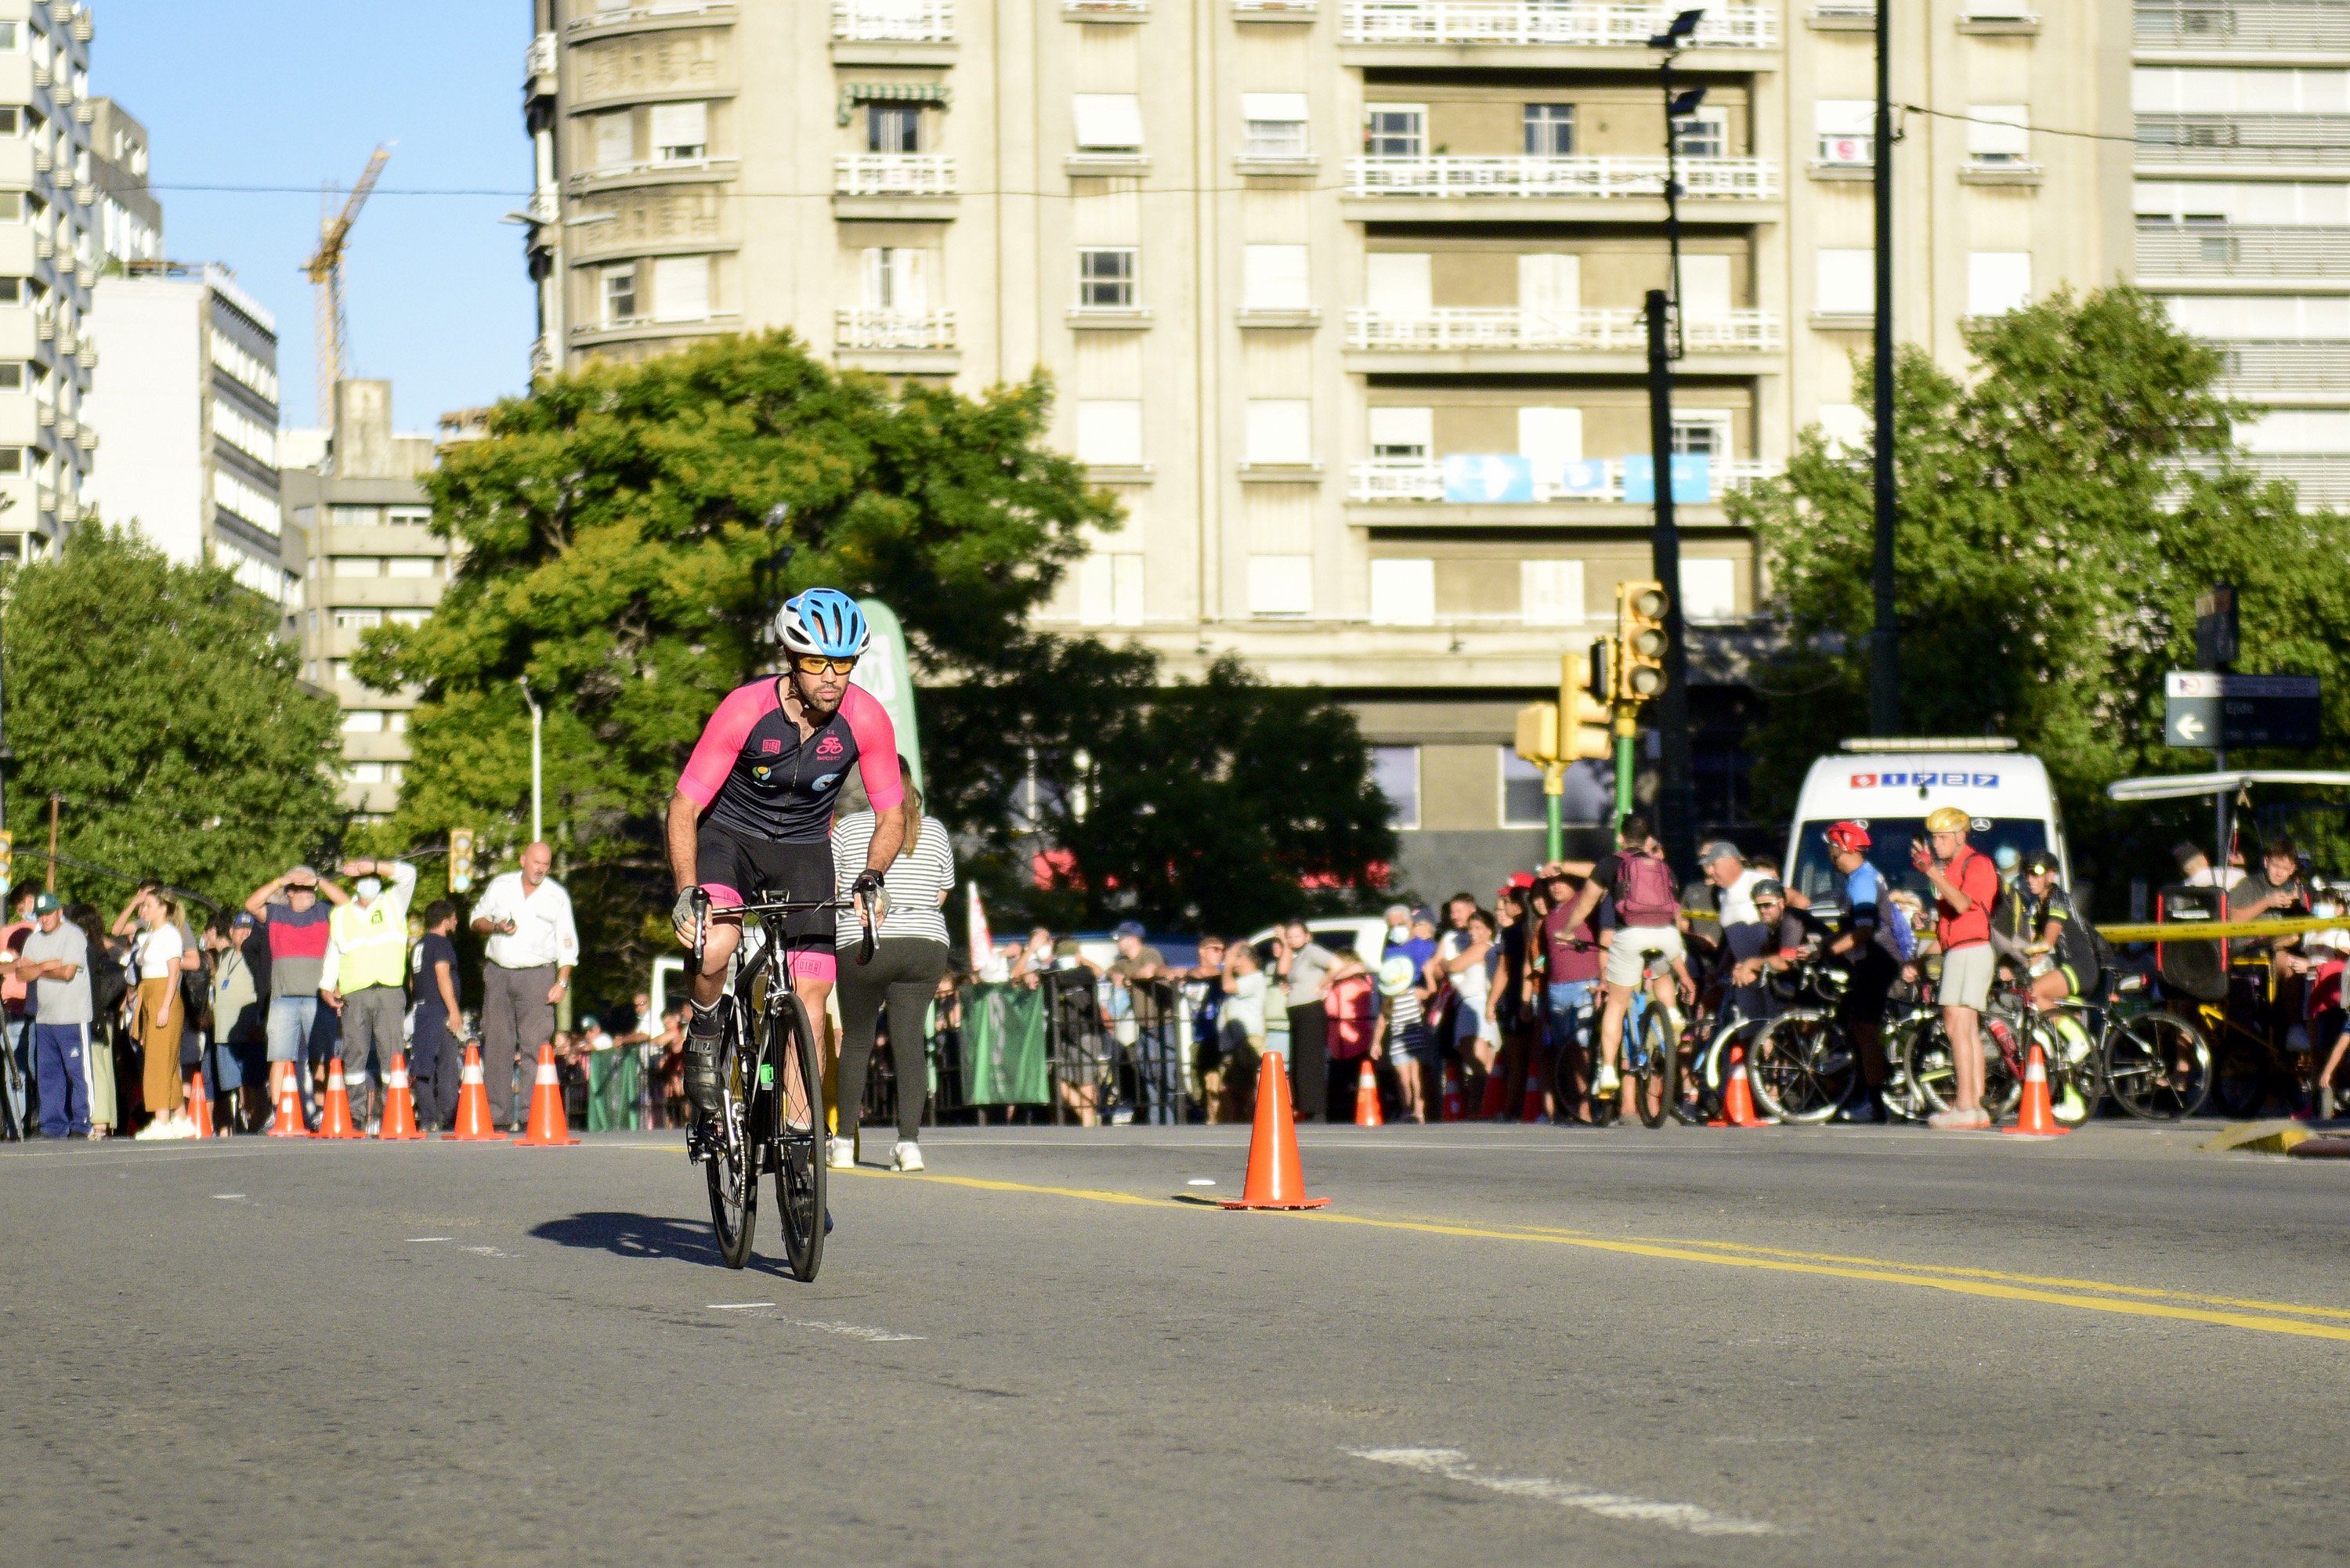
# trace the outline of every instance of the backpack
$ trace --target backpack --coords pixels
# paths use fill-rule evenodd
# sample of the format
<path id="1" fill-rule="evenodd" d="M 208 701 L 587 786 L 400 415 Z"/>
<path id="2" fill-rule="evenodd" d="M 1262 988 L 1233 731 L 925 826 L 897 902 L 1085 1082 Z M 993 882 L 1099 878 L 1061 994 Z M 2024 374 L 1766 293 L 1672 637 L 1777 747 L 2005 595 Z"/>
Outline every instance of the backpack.
<path id="1" fill-rule="evenodd" d="M 1905 909 L 1887 896 L 1879 905 L 1880 920 L 1885 929 L 1891 937 L 1899 958 L 1905 963 L 1916 960 L 1918 945 L 1915 932 L 1910 925 Z"/>
<path id="2" fill-rule="evenodd" d="M 1619 919 L 1627 926 L 1655 927 L 1673 925 L 1680 909 L 1669 867 L 1660 857 L 1645 853 L 1626 852 L 1622 857 L 1615 886 L 1616 908 Z"/>
<path id="3" fill-rule="evenodd" d="M 94 1017 L 101 1020 L 109 1016 L 120 1004 L 127 992 L 127 980 L 122 964 L 101 941 L 90 941 L 88 946 L 87 957 Z"/>

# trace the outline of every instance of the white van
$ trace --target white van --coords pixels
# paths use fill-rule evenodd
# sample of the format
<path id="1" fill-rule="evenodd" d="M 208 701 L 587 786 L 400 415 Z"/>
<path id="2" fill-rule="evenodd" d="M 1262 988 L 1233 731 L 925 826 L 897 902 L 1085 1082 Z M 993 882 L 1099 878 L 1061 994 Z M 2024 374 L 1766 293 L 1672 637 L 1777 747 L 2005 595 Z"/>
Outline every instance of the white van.
<path id="1" fill-rule="evenodd" d="M 1916 890 L 1930 905 L 1930 889 L 1910 863 L 1912 841 L 1925 836 L 1925 816 L 1942 806 L 1958 806 L 1975 819 L 1969 844 L 1986 856 L 2010 846 L 2022 857 L 2045 847 L 2056 853 L 2065 887 L 2072 884 L 2061 816 L 2044 765 L 2007 741 L 1975 737 L 1952 739 L 1847 740 L 1841 753 L 1815 760 L 1802 788 L 1782 872 L 1788 887 L 1809 898 L 1814 910 L 1840 909 L 1844 882 L 1832 865 L 1824 836 L 1839 819 L 1865 822 L 1873 840 L 1868 857 L 1893 888 Z"/>

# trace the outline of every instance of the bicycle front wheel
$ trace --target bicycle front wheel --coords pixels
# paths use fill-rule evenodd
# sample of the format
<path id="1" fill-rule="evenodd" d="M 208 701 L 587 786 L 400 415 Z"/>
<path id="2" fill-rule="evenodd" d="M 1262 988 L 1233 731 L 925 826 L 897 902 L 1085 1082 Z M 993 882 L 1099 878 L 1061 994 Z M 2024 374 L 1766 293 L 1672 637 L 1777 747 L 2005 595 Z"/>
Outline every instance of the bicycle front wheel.
<path id="1" fill-rule="evenodd" d="M 713 1227 L 722 1260 L 729 1269 L 743 1269 L 749 1260 L 755 1226 L 758 1157 L 751 1143 L 751 1102 L 755 1071 L 745 1061 L 738 1007 L 730 1000 L 725 1013 L 717 1068 L 721 1088 L 721 1102 L 715 1124 L 707 1127 L 708 1152 L 704 1161 Z"/>
<path id="2" fill-rule="evenodd" d="M 1793 1124 L 1812 1124 L 1827 1120 L 1852 1092 L 1857 1063 L 1848 1036 L 1831 1013 L 1804 1009 L 1775 1018 L 1756 1040 L 1750 1059 L 1750 1078 L 1759 1114 Z"/>
<path id="3" fill-rule="evenodd" d="M 2211 1054 L 2207 1039 L 2192 1023 L 2170 1012 L 2145 1012 L 2106 1031 L 2101 1071 L 2106 1089 L 2125 1111 L 2144 1120 L 2176 1120 L 2199 1113 L 2210 1094 L 2212 1081 Z"/>
<path id="4" fill-rule="evenodd" d="M 1651 1130 L 1660 1127 L 1669 1115 L 1677 1094 L 1677 1054 L 1664 1010 L 1652 1003 L 1641 1012 L 1636 1034 L 1635 1107 L 1643 1125 Z"/>
<path id="5" fill-rule="evenodd" d="M 787 1260 L 795 1279 L 812 1282 L 820 1266 L 827 1220 L 826 1110 L 820 1062 L 806 1011 L 796 994 L 787 992 L 767 1013 L 768 1060 L 776 1066 L 771 1103 L 776 1192 Z"/>

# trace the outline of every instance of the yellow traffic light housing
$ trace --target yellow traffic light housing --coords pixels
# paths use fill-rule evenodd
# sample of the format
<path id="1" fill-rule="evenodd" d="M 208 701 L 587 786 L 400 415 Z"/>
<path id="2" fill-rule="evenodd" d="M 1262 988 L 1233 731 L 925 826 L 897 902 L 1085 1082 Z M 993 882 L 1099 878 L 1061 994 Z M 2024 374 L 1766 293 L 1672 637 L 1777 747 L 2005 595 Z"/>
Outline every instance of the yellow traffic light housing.
<path id="1" fill-rule="evenodd" d="M 1617 628 L 1615 660 L 1615 697 L 1625 701 L 1645 701 L 1661 695 L 1667 683 L 1662 663 L 1669 646 L 1664 619 L 1669 602 L 1660 584 L 1653 581 L 1628 581 L 1617 585 Z"/>
<path id="2" fill-rule="evenodd" d="M 1565 706 L 1565 758 L 1571 760 L 1601 760 L 1612 755 L 1612 694 L 1609 690 L 1608 643 L 1600 639 L 1592 644 L 1588 683 L 1585 687 L 1563 686 L 1561 698 Z"/>
<path id="3" fill-rule="evenodd" d="M 453 894 L 469 891 L 473 878 L 475 839 L 472 830 L 458 828 L 451 830 L 449 845 L 449 888 Z"/>
<path id="4" fill-rule="evenodd" d="M 1539 766 L 1558 762 L 1558 708 L 1553 703 L 1538 702 L 1521 709 L 1516 715 L 1514 752 L 1521 759 Z"/>
<path id="5" fill-rule="evenodd" d="M 13 884 L 13 832 L 0 829 L 0 894 L 5 894 Z"/>

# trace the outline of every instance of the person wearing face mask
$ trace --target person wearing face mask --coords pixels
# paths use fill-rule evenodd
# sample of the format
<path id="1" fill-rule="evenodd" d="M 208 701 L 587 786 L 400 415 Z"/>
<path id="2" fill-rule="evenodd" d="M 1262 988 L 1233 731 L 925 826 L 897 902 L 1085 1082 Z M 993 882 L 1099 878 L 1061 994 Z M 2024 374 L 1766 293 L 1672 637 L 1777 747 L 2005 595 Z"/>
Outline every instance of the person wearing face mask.
<path id="1" fill-rule="evenodd" d="M 393 1055 L 402 1050 L 407 996 L 408 910 L 417 877 L 413 867 L 390 859 L 354 859 L 342 863 L 341 875 L 356 878 L 351 900 L 336 908 L 329 920 L 329 939 L 319 983 L 319 994 L 339 1015 L 344 1080 L 356 1124 L 369 1123 L 369 1064 L 370 1054 L 377 1059 L 381 1077 L 388 1082 Z"/>

